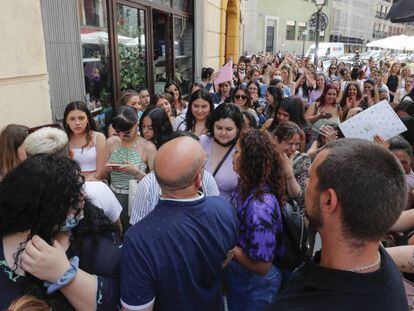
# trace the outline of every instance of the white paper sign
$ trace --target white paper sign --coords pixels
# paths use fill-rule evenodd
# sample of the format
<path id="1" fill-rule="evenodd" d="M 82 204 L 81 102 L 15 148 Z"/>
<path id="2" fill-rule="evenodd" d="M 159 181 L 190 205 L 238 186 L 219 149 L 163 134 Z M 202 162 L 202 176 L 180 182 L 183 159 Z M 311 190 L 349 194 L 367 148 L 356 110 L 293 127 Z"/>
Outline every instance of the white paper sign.
<path id="1" fill-rule="evenodd" d="M 373 136 L 378 135 L 387 140 L 407 130 L 407 129 L 387 101 L 382 101 L 352 117 L 339 125 L 342 132 L 346 138 L 359 138 L 371 141 L 373 141 Z"/>

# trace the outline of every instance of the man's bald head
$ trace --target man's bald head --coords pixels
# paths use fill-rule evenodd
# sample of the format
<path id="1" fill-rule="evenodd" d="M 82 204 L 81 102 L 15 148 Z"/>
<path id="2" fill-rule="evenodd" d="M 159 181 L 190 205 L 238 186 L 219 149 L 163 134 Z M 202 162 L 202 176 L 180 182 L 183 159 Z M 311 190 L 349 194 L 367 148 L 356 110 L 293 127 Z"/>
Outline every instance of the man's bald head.
<path id="1" fill-rule="evenodd" d="M 206 156 L 199 142 L 190 137 L 179 137 L 164 144 L 158 151 L 155 158 L 154 170 L 158 182 L 162 190 L 173 191 L 183 189 L 191 186 L 198 174 L 202 171 Z"/>

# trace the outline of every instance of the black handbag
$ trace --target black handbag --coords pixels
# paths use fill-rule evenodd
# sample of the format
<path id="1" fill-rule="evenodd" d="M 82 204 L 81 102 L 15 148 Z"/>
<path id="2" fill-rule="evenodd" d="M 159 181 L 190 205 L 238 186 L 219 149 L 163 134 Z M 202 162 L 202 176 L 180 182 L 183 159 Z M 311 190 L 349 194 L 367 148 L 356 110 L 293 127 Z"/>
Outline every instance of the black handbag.
<path id="1" fill-rule="evenodd" d="M 308 241 L 308 229 L 306 223 L 306 218 L 303 211 L 294 200 L 289 200 L 281 209 L 283 228 L 283 233 L 282 235 L 284 251 L 284 255 L 275 259 L 275 263 L 279 268 L 293 270 L 302 264 L 307 257 L 310 249 Z"/>

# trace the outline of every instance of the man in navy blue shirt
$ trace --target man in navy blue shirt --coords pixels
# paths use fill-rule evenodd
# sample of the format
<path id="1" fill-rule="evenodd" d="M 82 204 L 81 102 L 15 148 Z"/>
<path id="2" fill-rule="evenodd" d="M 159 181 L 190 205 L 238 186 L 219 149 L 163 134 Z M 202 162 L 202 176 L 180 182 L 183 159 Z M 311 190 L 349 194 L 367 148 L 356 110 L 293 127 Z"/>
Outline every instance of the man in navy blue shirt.
<path id="1" fill-rule="evenodd" d="M 202 173 L 206 156 L 200 144 L 190 137 L 180 137 L 164 144 L 157 153 L 155 160 L 155 173 L 162 192 L 159 202 L 155 209 L 128 231 L 124 238 L 121 269 L 121 300 L 124 310 L 221 310 L 222 304 L 219 275 L 227 255 L 236 244 L 237 225 L 235 213 L 229 203 L 218 197 L 206 197 L 198 192 L 202 181 Z"/>
<path id="2" fill-rule="evenodd" d="M 305 197 L 307 217 L 320 234 L 322 242 L 322 250 L 313 260 L 309 260 L 294 272 L 285 289 L 280 292 L 270 310 L 285 311 L 312 311 L 379 310 L 406 311 L 408 307 L 401 276 L 393 261 L 384 249 L 380 247 L 380 241 L 397 219 L 406 205 L 407 197 L 407 185 L 403 170 L 397 159 L 385 148 L 370 142 L 357 139 L 340 139 L 325 146 L 315 159 L 310 170 L 310 180 Z"/>

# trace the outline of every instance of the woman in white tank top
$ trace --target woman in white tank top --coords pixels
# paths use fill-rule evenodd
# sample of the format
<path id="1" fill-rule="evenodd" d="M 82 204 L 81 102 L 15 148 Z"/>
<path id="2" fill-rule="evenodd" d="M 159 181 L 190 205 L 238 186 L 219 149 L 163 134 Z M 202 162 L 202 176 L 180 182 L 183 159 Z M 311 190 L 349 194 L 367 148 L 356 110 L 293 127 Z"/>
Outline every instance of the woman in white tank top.
<path id="1" fill-rule="evenodd" d="M 97 131 L 96 124 L 85 104 L 81 102 L 72 102 L 65 108 L 63 123 L 65 130 L 69 138 L 69 145 L 74 154 L 73 158 L 80 165 L 82 173 L 87 180 L 101 179 L 99 178 L 104 175 L 105 167 L 105 145 L 106 139 L 104 135 Z"/>

